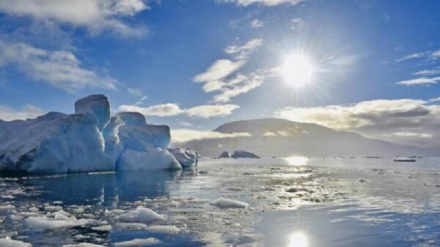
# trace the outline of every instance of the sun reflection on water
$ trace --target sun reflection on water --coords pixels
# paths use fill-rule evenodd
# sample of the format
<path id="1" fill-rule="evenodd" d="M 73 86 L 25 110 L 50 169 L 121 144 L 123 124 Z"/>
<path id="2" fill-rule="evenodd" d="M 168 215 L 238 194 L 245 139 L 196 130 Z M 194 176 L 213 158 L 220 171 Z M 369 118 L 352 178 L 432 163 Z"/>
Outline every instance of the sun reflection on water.
<path id="1" fill-rule="evenodd" d="M 289 165 L 296 166 L 304 166 L 308 164 L 309 158 L 301 156 L 290 156 L 292 157 L 288 157 L 284 158 Z"/>
<path id="2" fill-rule="evenodd" d="M 309 247 L 307 235 L 302 232 L 294 232 L 294 233 L 290 235 L 289 240 L 288 246 L 287 247 Z"/>

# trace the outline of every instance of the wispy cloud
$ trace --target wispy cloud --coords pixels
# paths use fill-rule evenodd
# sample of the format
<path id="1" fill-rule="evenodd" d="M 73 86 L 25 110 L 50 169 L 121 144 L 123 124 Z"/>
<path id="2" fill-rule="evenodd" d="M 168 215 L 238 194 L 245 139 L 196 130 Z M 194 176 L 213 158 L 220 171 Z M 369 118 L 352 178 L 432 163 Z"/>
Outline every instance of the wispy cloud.
<path id="1" fill-rule="evenodd" d="M 187 129 L 172 129 L 171 132 L 171 138 L 173 143 L 180 143 L 189 141 L 193 140 L 212 139 L 234 138 L 235 137 L 248 137 L 252 136 L 248 133 L 243 132 L 231 133 L 223 133 L 211 131 L 203 131 Z"/>
<path id="2" fill-rule="evenodd" d="M 139 97 L 143 96 L 143 94 L 142 90 L 135 88 L 129 88 L 131 87 L 127 88 L 127 92 L 134 96 Z"/>
<path id="3" fill-rule="evenodd" d="M 210 92 L 218 89 L 217 86 L 212 86 L 214 85 L 221 84 L 221 80 L 228 76 L 237 70 L 245 64 L 245 61 L 239 60 L 241 61 L 233 61 L 226 59 L 221 59 L 216 61 L 203 73 L 199 74 L 194 77 L 195 82 L 205 83 L 209 85 L 204 87 L 205 92 Z"/>
<path id="4" fill-rule="evenodd" d="M 304 28 L 305 24 L 304 20 L 301 18 L 295 18 L 291 20 L 291 24 L 290 28 L 294 30 L 299 30 L 303 28 Z"/>
<path id="5" fill-rule="evenodd" d="M 118 107 L 118 110 L 121 111 L 138 112 L 144 115 L 149 116 L 155 116 L 164 117 L 175 116 L 183 113 L 184 112 L 177 104 L 169 103 L 165 103 L 167 104 L 163 104 L 147 107 L 141 107 L 137 105 L 122 105 Z"/>
<path id="6" fill-rule="evenodd" d="M 233 98 L 237 96 L 248 92 L 260 86 L 264 81 L 265 77 L 263 72 L 257 71 L 259 72 L 254 72 L 248 75 L 239 74 L 234 78 L 224 83 L 224 86 L 218 90 L 221 92 L 217 94 L 213 97 L 213 101 L 219 103 L 224 103 L 228 102 Z"/>
<path id="7" fill-rule="evenodd" d="M 70 51 L 62 50 L 51 51 L 33 47 L 23 43 L 8 43 L 0 40 L 0 67 L 11 65 L 15 66 L 34 80 L 44 82 L 68 92 L 75 92 L 86 87 L 94 87 L 115 90 L 117 81 L 109 76 L 101 75 L 94 71 L 83 67 L 80 60 Z"/>
<path id="8" fill-rule="evenodd" d="M 226 53 L 233 56 L 235 60 L 239 60 L 244 61 L 242 60 L 247 60 L 252 53 L 253 52 L 259 47 L 263 45 L 264 41 L 261 39 L 254 39 L 249 41 L 245 44 L 241 46 L 234 45 L 226 47 L 225 49 L 225 53 Z"/>
<path id="9" fill-rule="evenodd" d="M 429 78 L 427 77 L 420 77 L 422 78 L 417 78 L 409 80 L 407 80 L 396 82 L 397 85 L 404 85 L 408 86 L 417 85 L 425 85 L 436 84 L 440 82 L 440 77 Z"/>
<path id="10" fill-rule="evenodd" d="M 275 112 L 275 116 L 299 122 L 313 123 L 335 129 L 349 131 L 353 131 L 370 137 L 388 140 L 411 145 L 432 146 L 440 147 L 440 142 L 436 137 L 440 136 L 440 105 L 434 104 L 433 100 L 398 99 L 394 100 L 378 100 L 366 101 L 348 105 L 332 105 L 319 107 L 303 108 L 286 107 Z M 391 136 L 390 133 L 396 133 Z"/>
<path id="11" fill-rule="evenodd" d="M 139 112 L 147 116 L 152 116 L 167 117 L 179 115 L 184 114 L 190 117 L 195 118 L 199 118 L 204 119 L 216 117 L 223 117 L 231 114 L 234 110 L 239 108 L 239 106 L 231 104 L 221 105 L 201 105 L 186 109 L 182 109 L 176 104 L 171 103 L 162 104 L 148 107 L 141 107 L 137 105 L 122 105 L 118 107 L 118 111 L 130 111 Z"/>
<path id="12" fill-rule="evenodd" d="M 228 104 L 226 105 L 202 105 L 190 108 L 191 109 L 186 110 L 186 114 L 191 117 L 202 118 L 206 119 L 206 118 L 226 116 L 232 114 L 232 111 L 239 108 L 239 105 Z"/>
<path id="13" fill-rule="evenodd" d="M 252 28 L 256 28 L 263 27 L 265 23 L 262 20 L 258 19 L 253 19 L 250 24 Z"/>
<path id="14" fill-rule="evenodd" d="M 406 55 L 398 59 L 396 59 L 396 62 L 401 62 L 414 59 L 421 58 L 425 57 L 426 53 L 422 52 L 418 52 L 420 53 L 414 53 Z"/>
<path id="15" fill-rule="evenodd" d="M 33 105 L 29 104 L 26 104 L 22 109 L 16 110 L 18 109 L 13 109 L 9 107 L 3 106 L 0 105 L 0 120 L 8 121 L 15 120 L 24 120 L 30 118 L 35 118 L 44 114 L 45 112 L 41 109 Z"/>
<path id="16" fill-rule="evenodd" d="M 212 101 L 216 103 L 224 103 L 229 102 L 232 98 L 249 91 L 261 85 L 264 80 L 264 74 L 262 70 L 251 73 L 247 75 L 238 72 L 238 70 L 246 64 L 251 54 L 259 47 L 263 45 L 263 40 L 259 39 L 253 39 L 241 46 L 236 45 L 232 45 L 225 48 L 225 53 L 233 57 L 233 60 L 225 59 L 221 59 L 216 61 L 204 72 L 195 76 L 193 81 L 200 83 L 204 83 L 203 88 L 204 92 L 216 92 Z"/>
<path id="17" fill-rule="evenodd" d="M 413 73 L 413 75 L 420 76 L 430 76 L 440 74 L 440 67 L 435 67 L 437 68 L 429 69 L 421 70 Z"/>
<path id="18" fill-rule="evenodd" d="M 16 0 L 12 1 L 8 0 L 0 0 L 0 12 L 10 15 L 17 16 L 24 16 L 33 18 L 36 20 L 48 20 L 63 24 L 68 24 L 77 27 L 84 27 L 93 33 L 100 32 L 104 30 L 118 34 L 128 36 L 139 35 L 145 33 L 145 28 L 135 27 L 130 26 L 124 19 L 128 17 L 133 16 L 142 11 L 149 9 L 144 0 L 77 0 L 73 1 L 65 0 Z"/>
<path id="19" fill-rule="evenodd" d="M 248 6 L 253 4 L 257 4 L 270 7 L 271 6 L 275 6 L 285 4 L 295 5 L 305 1 L 306 0 L 217 0 L 217 2 L 222 3 L 233 3 L 237 5 L 238 6 Z"/>

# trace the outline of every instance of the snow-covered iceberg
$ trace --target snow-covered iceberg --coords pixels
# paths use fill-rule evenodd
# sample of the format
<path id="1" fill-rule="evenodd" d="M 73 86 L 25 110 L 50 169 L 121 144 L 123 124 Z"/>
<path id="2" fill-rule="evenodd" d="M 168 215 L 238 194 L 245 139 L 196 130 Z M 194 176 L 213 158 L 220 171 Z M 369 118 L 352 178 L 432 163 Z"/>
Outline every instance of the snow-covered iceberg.
<path id="1" fill-rule="evenodd" d="M 188 166 L 197 165 L 198 155 L 192 151 L 176 149 L 168 149 L 171 139 L 169 126 L 148 124 L 142 114 L 135 112 L 127 112 L 119 113 L 114 116 L 110 116 L 110 103 L 105 95 L 98 94 L 82 98 L 75 103 L 75 114 L 69 114 L 51 112 L 35 119 L 8 121 L 10 122 L 0 120 L 0 170 L 58 173 L 94 171 L 123 170 L 178 169 Z"/>

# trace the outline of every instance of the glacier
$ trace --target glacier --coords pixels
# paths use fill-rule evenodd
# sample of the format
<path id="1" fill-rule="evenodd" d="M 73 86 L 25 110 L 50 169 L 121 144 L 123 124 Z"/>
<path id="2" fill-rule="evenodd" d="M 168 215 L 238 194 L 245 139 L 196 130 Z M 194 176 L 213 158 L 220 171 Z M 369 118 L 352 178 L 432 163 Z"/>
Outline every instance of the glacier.
<path id="1" fill-rule="evenodd" d="M 111 117 L 109 100 L 104 94 L 94 94 L 78 100 L 74 103 L 75 114 L 67 114 L 56 112 L 50 112 L 34 119 L 7 121 L 0 120 L 0 170 L 35 173 L 60 173 L 102 171 L 121 171 L 167 169 L 180 169 L 184 167 L 192 167 L 197 165 L 199 155 L 194 151 L 168 147 L 171 141 L 170 128 L 165 125 L 158 125 L 148 124 L 144 115 L 137 112 L 120 112 Z"/>

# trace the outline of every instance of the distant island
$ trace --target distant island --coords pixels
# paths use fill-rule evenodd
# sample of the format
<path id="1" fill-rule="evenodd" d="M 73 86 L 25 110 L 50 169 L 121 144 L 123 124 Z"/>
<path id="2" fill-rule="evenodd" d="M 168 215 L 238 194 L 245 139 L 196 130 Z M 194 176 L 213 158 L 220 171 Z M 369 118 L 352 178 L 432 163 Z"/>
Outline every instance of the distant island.
<path id="1" fill-rule="evenodd" d="M 263 157 L 300 155 L 309 156 L 396 156 L 423 155 L 434 155 L 436 152 L 432 150 L 415 147 L 405 146 L 380 140 L 370 139 L 356 133 L 340 131 L 332 129 L 315 124 L 294 122 L 282 119 L 271 118 L 247 120 L 225 123 L 212 131 L 226 134 L 239 133 L 248 133 L 248 136 L 194 140 L 182 143 L 175 143 L 176 146 L 192 149 L 198 152 L 203 156 L 217 157 L 225 150 L 249 150 Z"/>

